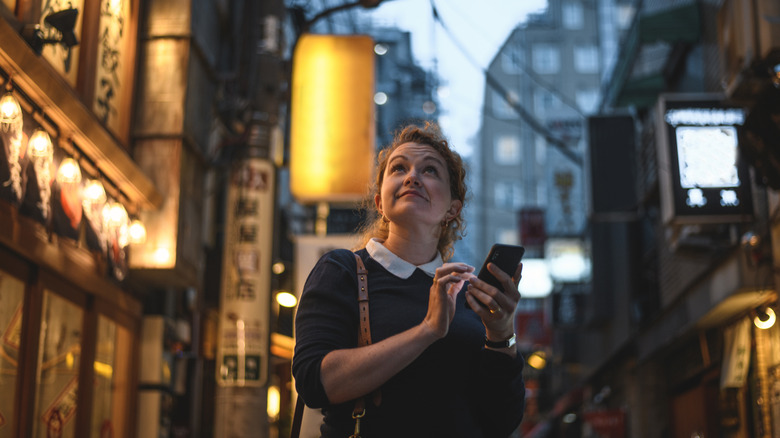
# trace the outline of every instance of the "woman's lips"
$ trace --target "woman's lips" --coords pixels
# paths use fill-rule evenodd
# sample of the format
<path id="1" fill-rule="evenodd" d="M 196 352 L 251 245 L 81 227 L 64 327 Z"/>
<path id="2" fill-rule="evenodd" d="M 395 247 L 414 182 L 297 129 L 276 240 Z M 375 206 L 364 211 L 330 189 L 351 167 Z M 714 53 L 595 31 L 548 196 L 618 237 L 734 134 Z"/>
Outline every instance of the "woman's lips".
<path id="1" fill-rule="evenodd" d="M 406 196 L 413 196 L 418 197 L 422 199 L 426 198 L 419 192 L 412 190 L 409 191 L 406 191 L 399 194 L 398 197 L 399 198 Z"/>

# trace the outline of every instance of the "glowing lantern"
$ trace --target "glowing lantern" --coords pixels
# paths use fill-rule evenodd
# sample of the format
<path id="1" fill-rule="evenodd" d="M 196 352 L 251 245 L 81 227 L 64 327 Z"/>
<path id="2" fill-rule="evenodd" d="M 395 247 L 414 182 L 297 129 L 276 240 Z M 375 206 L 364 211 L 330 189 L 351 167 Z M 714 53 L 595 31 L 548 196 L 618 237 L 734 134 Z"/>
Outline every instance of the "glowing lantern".
<path id="1" fill-rule="evenodd" d="M 296 47 L 293 62 L 290 146 L 291 150 L 290 181 L 292 194 L 301 202 L 356 201 L 365 196 L 373 175 L 374 128 L 374 43 L 369 36 L 322 35 L 306 34 L 300 38 Z"/>
<path id="2" fill-rule="evenodd" d="M 22 121 L 22 111 L 18 100 L 9 92 L 4 95 L 0 100 L 0 131 L 7 132 L 21 129 Z"/>

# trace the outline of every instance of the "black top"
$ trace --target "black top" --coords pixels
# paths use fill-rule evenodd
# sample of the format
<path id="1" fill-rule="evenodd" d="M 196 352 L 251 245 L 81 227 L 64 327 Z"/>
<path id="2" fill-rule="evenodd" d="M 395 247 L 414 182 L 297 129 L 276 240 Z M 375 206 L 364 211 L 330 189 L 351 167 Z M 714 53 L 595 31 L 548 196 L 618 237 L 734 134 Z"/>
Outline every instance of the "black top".
<path id="1" fill-rule="evenodd" d="M 516 429 L 522 418 L 524 406 L 523 360 L 520 355 L 513 359 L 505 354 L 484 348 L 485 330 L 479 316 L 464 307 L 465 296 L 462 290 L 457 299 L 457 310 L 446 337 L 435 342 L 414 361 L 381 387 L 382 401 L 378 408 L 369 401 L 361 427 L 364 437 L 506 437 Z M 320 367 L 323 357 L 332 350 L 357 347 L 358 313 L 356 263 L 353 253 L 347 250 L 335 250 L 324 255 L 315 266 L 307 279 L 296 315 L 296 345 L 292 367 L 297 389 L 308 406 L 322 409 L 325 418 L 321 430 L 323 437 L 346 437 L 354 432 L 354 421 L 351 416 L 355 401 L 336 405 L 329 403 L 321 382 Z M 417 268 L 409 279 L 397 278 L 362 250 L 358 251 L 368 270 L 369 310 L 372 341 L 377 342 L 418 325 L 426 315 L 432 277 Z"/>

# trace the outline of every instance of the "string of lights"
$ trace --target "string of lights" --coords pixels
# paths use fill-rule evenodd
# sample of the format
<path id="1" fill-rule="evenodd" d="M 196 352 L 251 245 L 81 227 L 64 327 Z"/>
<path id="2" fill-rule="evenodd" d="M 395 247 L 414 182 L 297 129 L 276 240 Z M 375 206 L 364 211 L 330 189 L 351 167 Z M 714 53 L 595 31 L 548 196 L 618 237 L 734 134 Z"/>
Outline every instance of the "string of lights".
<path id="1" fill-rule="evenodd" d="M 144 243 L 146 236 L 145 226 L 137 217 L 140 208 L 131 202 L 129 197 L 109 178 L 99 168 L 67 134 L 62 132 L 41 107 L 13 80 L 12 75 L 0 69 L 0 75 L 2 95 L 0 99 L 0 131 L 7 145 L 7 157 L 10 175 L 8 181 L 1 183 L 10 186 L 15 201 L 20 202 L 28 195 L 24 186 L 23 167 L 31 165 L 34 172 L 38 190 L 40 214 L 45 221 L 51 221 L 52 199 L 52 188 L 56 184 L 64 197 L 80 206 L 83 214 L 105 243 L 115 238 L 119 246 L 123 248 L 132 243 Z M 24 129 L 26 118 L 35 122 L 35 127 L 29 137 Z M 78 229 L 82 221 L 76 221 L 72 224 Z M 81 214 L 74 214 L 69 210 L 70 214 L 80 218 Z"/>

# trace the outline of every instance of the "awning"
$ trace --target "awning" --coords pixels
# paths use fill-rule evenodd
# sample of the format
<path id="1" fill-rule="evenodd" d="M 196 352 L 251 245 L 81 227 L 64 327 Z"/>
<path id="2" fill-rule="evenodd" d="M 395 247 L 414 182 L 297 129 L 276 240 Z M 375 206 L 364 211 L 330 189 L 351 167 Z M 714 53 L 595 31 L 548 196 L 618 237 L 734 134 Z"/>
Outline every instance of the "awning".
<path id="1" fill-rule="evenodd" d="M 688 4 L 659 12 L 640 16 L 626 36 L 606 94 L 606 101 L 611 105 L 617 107 L 634 106 L 643 107 L 652 106 L 659 94 L 667 89 L 666 69 L 677 48 L 686 46 L 699 40 L 701 32 L 701 21 L 698 3 L 693 2 Z"/>

